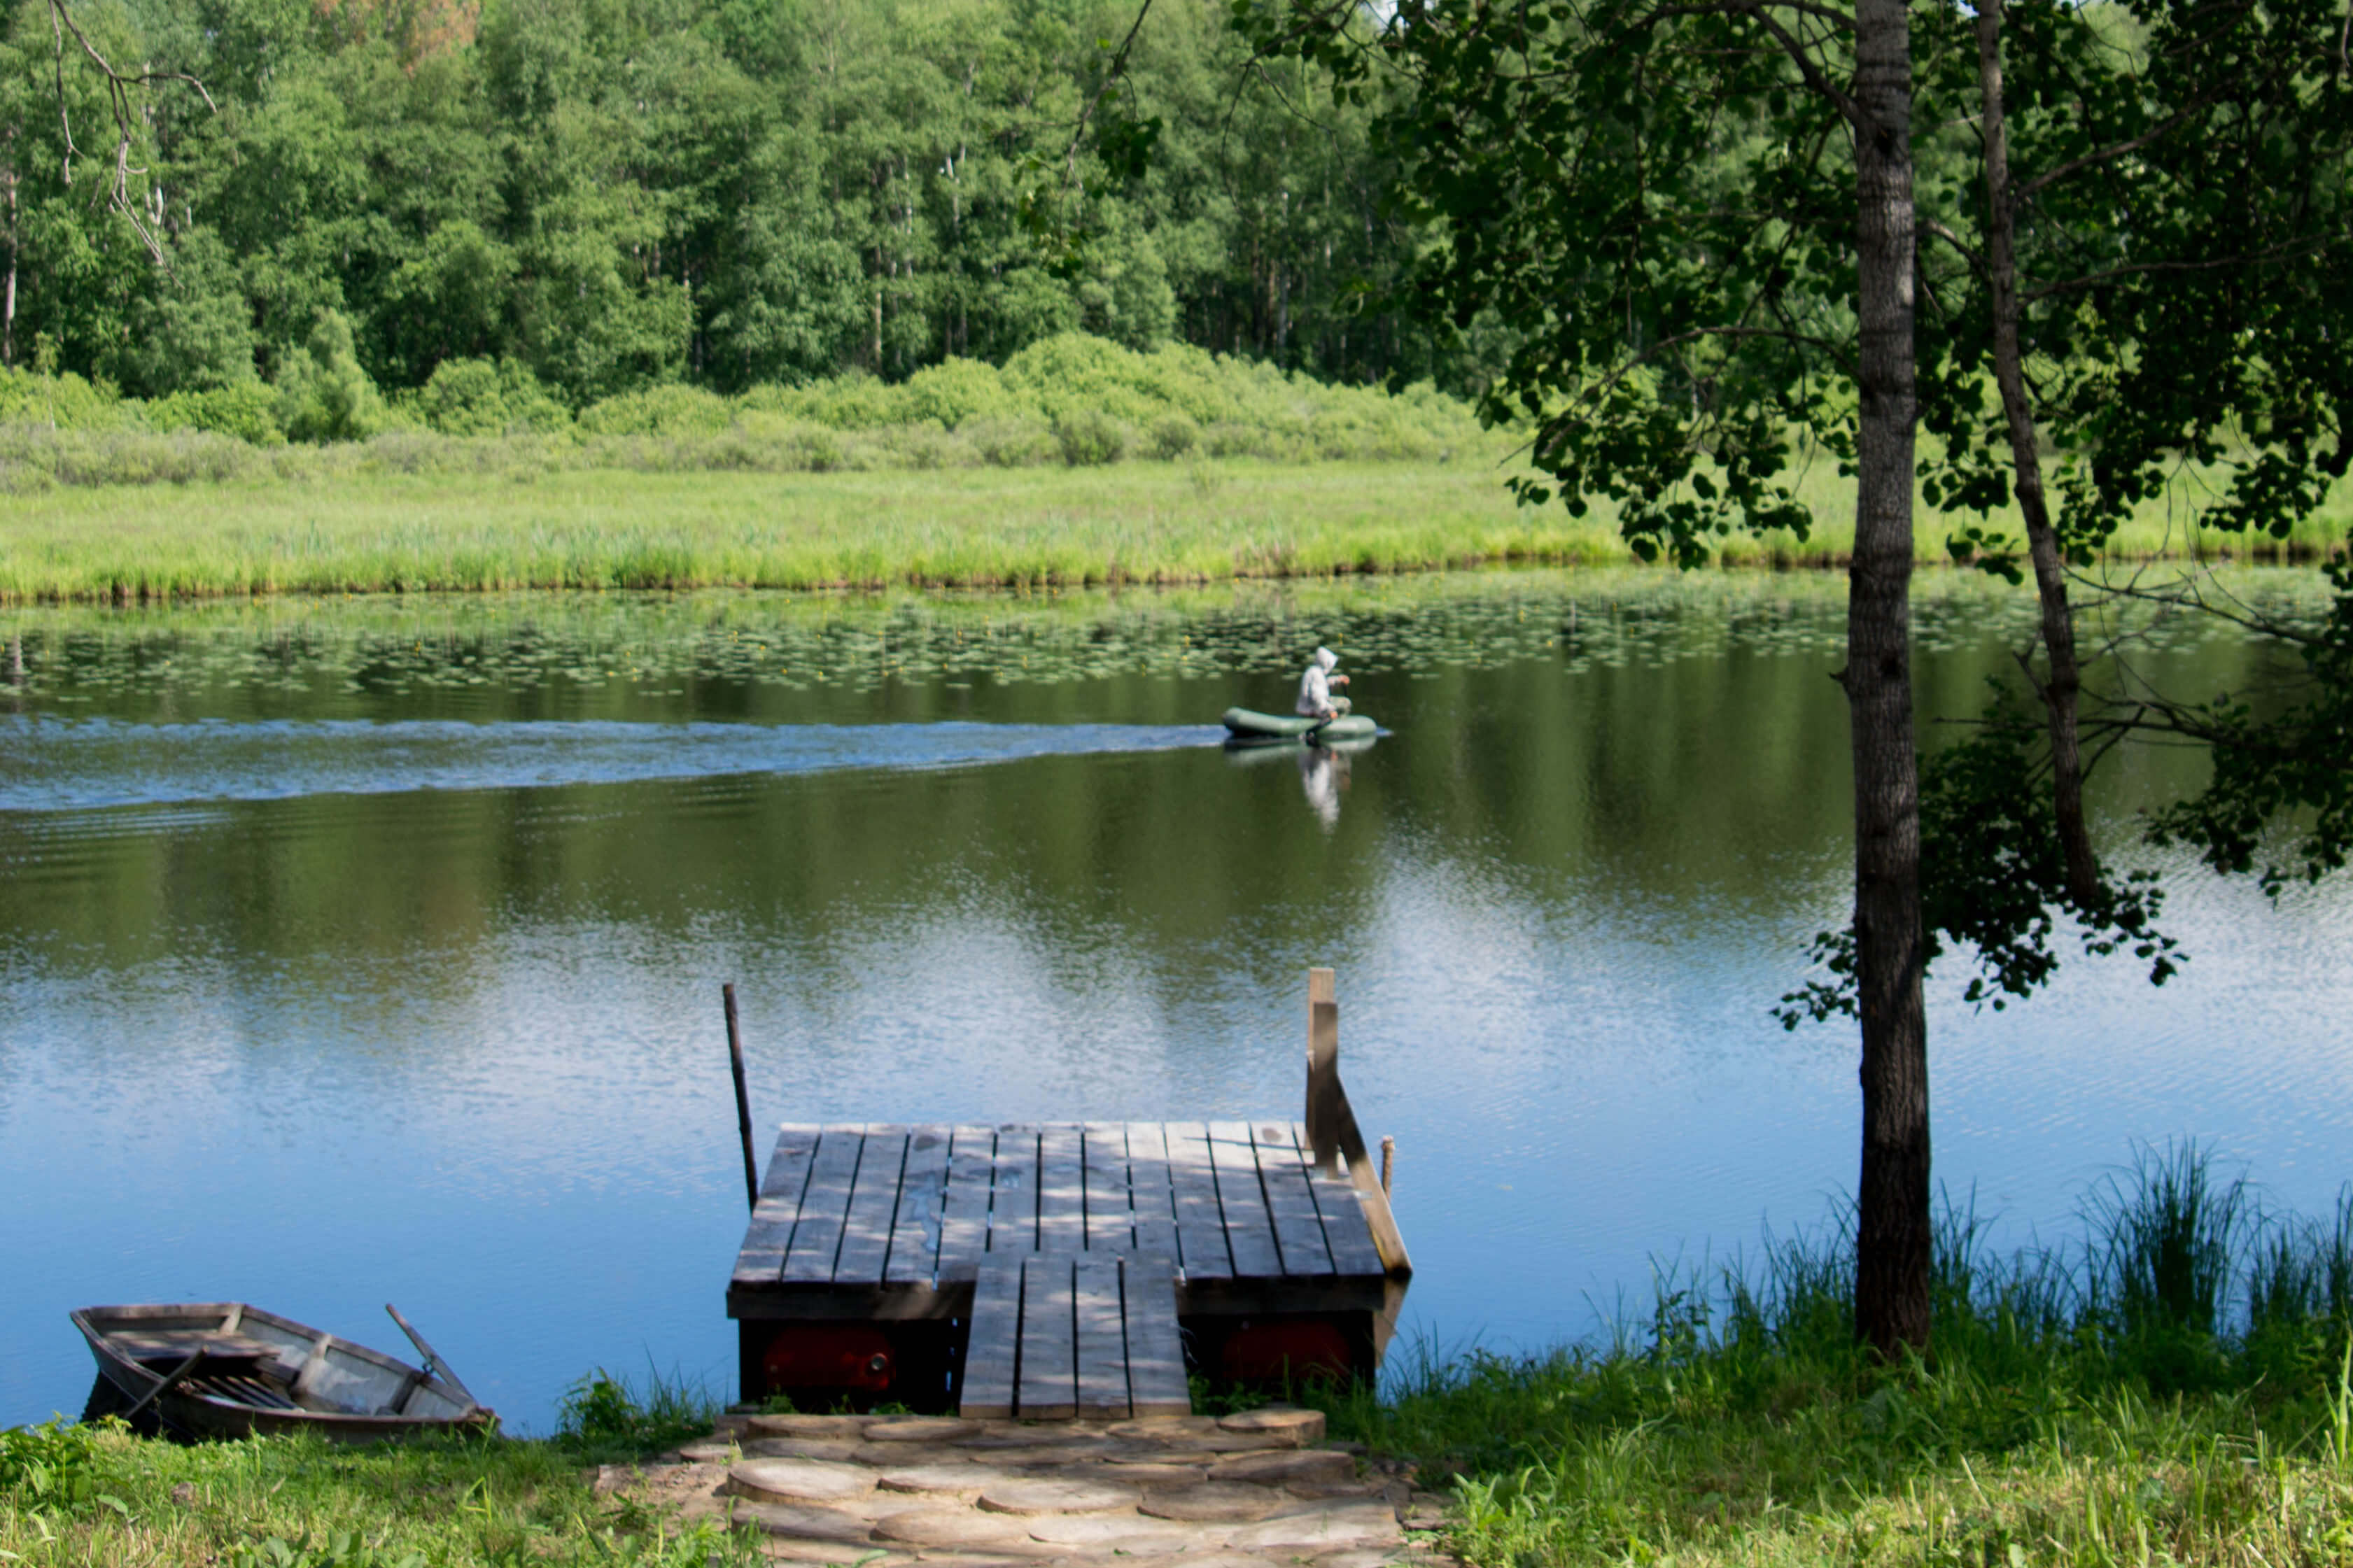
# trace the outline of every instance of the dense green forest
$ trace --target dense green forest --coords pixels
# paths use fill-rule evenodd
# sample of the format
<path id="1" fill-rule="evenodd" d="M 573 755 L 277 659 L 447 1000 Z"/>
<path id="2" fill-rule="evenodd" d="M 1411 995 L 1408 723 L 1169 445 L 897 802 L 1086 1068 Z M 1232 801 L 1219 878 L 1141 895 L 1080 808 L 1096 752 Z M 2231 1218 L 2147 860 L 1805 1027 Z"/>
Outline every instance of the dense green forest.
<path id="1" fill-rule="evenodd" d="M 127 201 L 108 202 L 115 129 L 104 81 L 40 3 L 16 8 L 0 57 L 0 187 L 7 243 L 0 363 L 69 373 L 150 399 L 364 371 L 355 397 L 494 378 L 512 403 L 567 408 L 679 382 L 726 394 L 863 372 L 892 384 L 953 357 L 1001 363 L 1029 344 L 1080 331 L 1138 351 L 1176 342 L 1335 380 L 1475 378 L 1467 348 L 1440 346 L 1366 304 L 1409 258 L 1417 234 L 1383 208 L 1390 174 L 1368 142 L 1365 108 L 1335 109 L 1301 68 L 1250 72 L 1216 0 L 1164 0 L 1111 95 L 1123 123 L 1160 122 L 1144 171 L 1124 178 L 1071 142 L 1134 14 L 1117 0 L 100 0 L 70 14 L 121 71 L 185 71 L 202 85 L 155 79 L 133 89 Z"/>

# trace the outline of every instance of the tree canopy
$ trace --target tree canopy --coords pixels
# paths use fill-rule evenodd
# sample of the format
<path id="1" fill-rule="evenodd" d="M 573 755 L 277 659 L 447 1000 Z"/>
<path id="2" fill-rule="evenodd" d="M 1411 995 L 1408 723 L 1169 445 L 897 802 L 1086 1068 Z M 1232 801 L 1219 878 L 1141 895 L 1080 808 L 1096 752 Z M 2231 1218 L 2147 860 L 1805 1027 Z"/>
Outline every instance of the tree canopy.
<path id="1" fill-rule="evenodd" d="M 1120 71 L 1111 107 L 1157 132 L 1147 168 L 1113 167 L 1092 140 L 1064 169 L 1073 121 L 1103 88 L 1130 10 L 1113 0 L 84 0 L 69 12 L 106 58 L 186 73 L 133 84 L 137 125 L 122 207 L 103 201 L 110 83 L 60 47 L 49 5 L 26 2 L 10 13 L 0 53 L 0 182 L 13 291 L 0 324 L 0 360 L 29 366 L 46 340 L 58 365 L 144 397 L 227 385 L 301 364 L 325 316 L 343 317 L 354 362 L 385 391 L 424 384 L 447 360 L 511 362 L 570 405 L 678 380 L 727 391 L 862 369 L 894 381 L 953 356 L 1001 362 L 1024 346 L 1077 330 L 1141 349 L 1176 340 L 1339 379 L 1475 377 L 1463 346 L 1436 343 L 1365 300 L 1423 241 L 1382 199 L 1393 178 L 1357 110 L 1302 118 L 1313 85 L 1299 70 L 1243 72 L 1241 46 L 1208 0 L 1166 0 Z M 1039 235 L 1040 203 L 1089 237 L 1075 251 Z"/>

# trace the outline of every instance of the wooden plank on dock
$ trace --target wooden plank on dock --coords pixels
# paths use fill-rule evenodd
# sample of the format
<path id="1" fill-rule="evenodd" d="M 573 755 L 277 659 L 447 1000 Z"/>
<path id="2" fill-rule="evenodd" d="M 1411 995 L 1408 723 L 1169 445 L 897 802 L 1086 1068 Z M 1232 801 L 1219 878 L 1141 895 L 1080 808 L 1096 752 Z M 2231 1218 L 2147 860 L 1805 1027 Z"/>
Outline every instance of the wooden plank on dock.
<path id="1" fill-rule="evenodd" d="M 787 1284 L 823 1284 L 831 1282 L 863 1139 L 863 1127 L 855 1124 L 822 1127 L 782 1278 Z"/>
<path id="2" fill-rule="evenodd" d="M 928 1284 L 935 1275 L 942 1232 L 942 1205 L 952 1133 L 948 1127 L 934 1125 L 910 1129 L 897 1216 L 893 1227 L 883 1277 L 891 1283 Z"/>
<path id="3" fill-rule="evenodd" d="M 1032 1124 L 1000 1125 L 997 1132 L 988 1249 L 991 1256 L 1029 1254 L 1036 1250 L 1038 1196 L 1039 1128 Z"/>
<path id="4" fill-rule="evenodd" d="M 1131 1205 L 1134 1227 L 1133 1251 L 1136 1256 L 1175 1261 L 1178 1257 L 1174 1195 L 1171 1185 L 1165 1129 L 1159 1123 L 1133 1123 L 1126 1126 Z"/>
<path id="5" fill-rule="evenodd" d="M 1190 1395 L 1176 1310 L 1176 1280 L 1170 1262 L 1164 1258 L 1140 1257 L 1125 1259 L 1122 1270 L 1131 1411 L 1135 1417 L 1191 1414 Z"/>
<path id="6" fill-rule="evenodd" d="M 987 1251 L 996 1131 L 992 1126 L 959 1126 L 952 1133 L 935 1277 L 944 1284 L 973 1280 Z"/>
<path id="7" fill-rule="evenodd" d="M 732 1283 L 735 1285 L 768 1285 L 780 1279 L 820 1131 L 815 1124 L 786 1124 L 779 1132 L 737 1260 Z"/>
<path id="8" fill-rule="evenodd" d="M 1245 1122 L 1210 1122 L 1208 1142 L 1225 1231 L 1236 1278 L 1280 1278 L 1282 1268 L 1263 1189 L 1261 1184 L 1250 1127 Z"/>
<path id="9" fill-rule="evenodd" d="M 1219 1208 L 1206 1127 L 1199 1123 L 1167 1123 L 1165 1130 L 1181 1265 L 1187 1279 L 1229 1279 L 1234 1275 L 1231 1255 Z"/>
<path id="10" fill-rule="evenodd" d="M 1302 1162 L 1289 1124 L 1261 1122 L 1251 1126 L 1254 1154 L 1271 1219 L 1284 1274 L 1292 1276 L 1325 1276 L 1335 1272 L 1321 1218 L 1307 1183 L 1307 1165 Z"/>
<path id="11" fill-rule="evenodd" d="M 1084 1181 L 1085 1249 L 1091 1254 L 1119 1256 L 1134 1250 L 1134 1221 L 1131 1207 L 1126 1127 L 1121 1122 L 1085 1123 L 1082 1171 Z"/>
<path id="12" fill-rule="evenodd" d="M 1014 1412 L 1021 1313 L 1022 1268 L 1018 1259 L 990 1259 L 978 1265 L 967 1340 L 959 1387 L 959 1413 L 969 1419 L 1008 1419 Z"/>
<path id="13" fill-rule="evenodd" d="M 1072 1123 L 1050 1123 L 1040 1129 L 1037 1249 L 1042 1254 L 1067 1257 L 1084 1251 L 1086 1245 L 1082 1126 Z"/>
<path id="14" fill-rule="evenodd" d="M 1115 1257 L 1079 1260 L 1073 1268 L 1075 1379 L 1077 1414 L 1082 1417 L 1127 1418 L 1130 1414 L 1129 1381 L 1122 1297 L 1121 1264 Z"/>
<path id="15" fill-rule="evenodd" d="M 1026 1419 L 1069 1419 L 1076 1415 L 1073 1274 L 1074 1260 L 1067 1256 L 1031 1256 L 1023 1265 L 1022 1305 L 1017 1402 L 1018 1413 Z"/>
<path id="16" fill-rule="evenodd" d="M 1381 1275 L 1386 1271 L 1373 1241 L 1371 1223 L 1362 1197 L 1352 1181 L 1342 1170 L 1324 1172 L 1309 1163 L 1309 1190 L 1316 1204 L 1336 1273 L 1350 1276 Z M 1313 1162 L 1313 1144 L 1304 1124 L 1293 1123 L 1292 1131 L 1303 1158 Z"/>
<path id="17" fill-rule="evenodd" d="M 908 1138 L 904 1126 L 869 1124 L 866 1130 L 833 1277 L 834 1283 L 851 1286 L 881 1283 L 896 1217 Z"/>

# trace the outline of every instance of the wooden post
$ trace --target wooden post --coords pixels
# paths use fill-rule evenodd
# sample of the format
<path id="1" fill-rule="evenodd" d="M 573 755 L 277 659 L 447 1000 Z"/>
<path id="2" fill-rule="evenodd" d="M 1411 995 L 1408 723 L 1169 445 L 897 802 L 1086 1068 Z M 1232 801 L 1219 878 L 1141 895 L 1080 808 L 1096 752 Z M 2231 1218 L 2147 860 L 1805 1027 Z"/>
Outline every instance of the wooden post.
<path id="1" fill-rule="evenodd" d="M 736 999 L 732 983 L 723 984 L 723 997 L 746 1186 L 748 1206 L 756 1212 L 759 1183 L 757 1163 L 754 1152 Z"/>
<path id="2" fill-rule="evenodd" d="M 1342 1155 L 1341 1117 L 1345 1101 L 1337 1069 L 1338 1024 L 1335 971 L 1329 968 L 1309 969 L 1309 1026 L 1304 1121 L 1317 1169 L 1326 1173 L 1338 1173 Z"/>
<path id="3" fill-rule="evenodd" d="M 1394 1136 L 1383 1135 L 1380 1143 L 1381 1158 L 1380 1163 L 1379 1184 L 1385 1195 L 1390 1192 L 1396 1144 Z"/>

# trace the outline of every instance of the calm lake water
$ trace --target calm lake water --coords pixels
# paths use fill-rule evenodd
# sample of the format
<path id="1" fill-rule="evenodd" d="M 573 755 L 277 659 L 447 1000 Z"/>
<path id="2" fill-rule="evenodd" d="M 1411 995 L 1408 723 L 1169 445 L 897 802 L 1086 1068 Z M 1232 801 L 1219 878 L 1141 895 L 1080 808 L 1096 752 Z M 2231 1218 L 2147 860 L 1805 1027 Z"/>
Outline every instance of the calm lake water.
<path id="1" fill-rule="evenodd" d="M 1655 1261 L 1753 1251 L 1762 1226 L 1819 1225 L 1852 1179 L 1857 1114 L 1852 1027 L 1779 1028 L 1767 1009 L 1800 976 L 1805 939 L 1843 914 L 1849 796 L 1838 578 L 1591 574 L 1469 576 L 1209 594 L 865 601 L 739 595 L 289 603 L 149 613 L 0 611 L 26 665 L 0 715 L 0 1423 L 79 1410 L 91 1371 L 66 1311 L 100 1300 L 242 1298 L 375 1343 L 398 1344 L 381 1303 L 395 1300 L 512 1422 L 543 1432 L 565 1384 L 591 1368 L 682 1375 L 731 1394 L 734 1350 L 723 1294 L 744 1216 L 718 985 L 739 984 L 760 1121 L 1295 1115 L 1310 963 L 1339 970 L 1345 1076 L 1368 1132 L 1398 1139 L 1396 1208 L 1417 1263 L 1408 1331 L 1440 1345 L 1542 1346 L 1647 1302 Z M 2071 963 L 2052 992 L 2000 1015 L 1965 1006 L 1957 966 L 1931 984 L 1938 1171 L 2016 1237 L 2063 1237 L 2083 1189 L 2145 1141 L 2194 1132 L 2251 1172 L 2272 1204 L 2321 1211 L 2353 1169 L 2353 900 L 2333 885 L 2281 900 L 2182 868 L 2169 919 L 2193 962 L 2160 992 L 2128 962 Z M 1939 575 L 1922 584 L 1918 668 L 1924 713 L 1965 716 L 2031 633 L 2031 602 L 1998 584 Z M 1357 704 L 1392 732 L 1319 769 L 1289 753 L 1227 755 L 1210 722 L 1229 702 L 1277 709 L 1318 640 L 1340 648 Z M 2154 673 L 2244 689 L 2277 655 L 2235 637 L 2179 628 L 2139 656 Z M 2109 842 L 2128 845 L 2134 811 L 2196 783 L 2194 757 L 2124 756 L 2096 791 Z M 2241 578 L 2255 595 L 2309 593 L 2311 573 Z"/>

